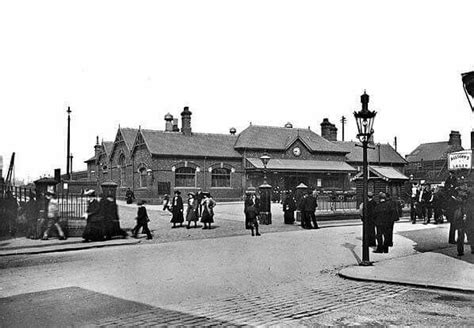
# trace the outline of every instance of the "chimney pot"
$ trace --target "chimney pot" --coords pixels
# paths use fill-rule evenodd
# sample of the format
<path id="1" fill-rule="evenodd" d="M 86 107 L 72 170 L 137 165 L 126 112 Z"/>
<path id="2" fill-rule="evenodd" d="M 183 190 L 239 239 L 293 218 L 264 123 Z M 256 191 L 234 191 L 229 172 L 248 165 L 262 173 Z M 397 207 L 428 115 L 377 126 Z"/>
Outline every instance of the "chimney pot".
<path id="1" fill-rule="evenodd" d="M 236 129 L 233 127 L 229 129 L 231 130 L 229 131 L 231 135 L 235 135 L 236 133 Z"/>
<path id="2" fill-rule="evenodd" d="M 461 147 L 461 136 L 459 132 L 460 131 L 451 131 L 449 138 L 448 145 L 452 146 Z"/>

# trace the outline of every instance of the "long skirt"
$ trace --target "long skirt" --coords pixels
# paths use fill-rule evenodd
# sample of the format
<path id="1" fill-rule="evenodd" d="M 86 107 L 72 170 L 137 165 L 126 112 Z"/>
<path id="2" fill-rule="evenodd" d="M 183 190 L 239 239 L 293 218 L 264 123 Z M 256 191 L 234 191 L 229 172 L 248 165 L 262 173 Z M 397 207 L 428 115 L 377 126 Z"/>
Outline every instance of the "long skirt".
<path id="1" fill-rule="evenodd" d="M 295 222 L 294 211 L 285 211 L 284 214 L 284 223 L 287 224 L 293 224 Z"/>
<path id="2" fill-rule="evenodd" d="M 256 227 L 258 227 L 258 220 L 256 215 L 251 214 L 247 214 L 245 218 L 245 225 L 246 229 L 253 229 Z"/>
<path id="3" fill-rule="evenodd" d="M 210 212 L 204 209 L 203 210 L 201 220 L 202 223 L 212 223 L 214 222 L 213 218 L 213 214 L 209 213 Z"/>
<path id="4" fill-rule="evenodd" d="M 171 223 L 182 223 L 184 222 L 183 211 L 173 210 L 172 214 Z"/>
<path id="5" fill-rule="evenodd" d="M 104 228 L 103 220 L 99 218 L 88 217 L 87 223 L 82 236 L 84 240 L 99 241 L 104 240 L 105 233 Z"/>
<path id="6" fill-rule="evenodd" d="M 198 220 L 197 214 L 195 209 L 191 207 L 188 207 L 187 210 L 186 217 L 186 221 L 191 222 L 199 221 Z"/>

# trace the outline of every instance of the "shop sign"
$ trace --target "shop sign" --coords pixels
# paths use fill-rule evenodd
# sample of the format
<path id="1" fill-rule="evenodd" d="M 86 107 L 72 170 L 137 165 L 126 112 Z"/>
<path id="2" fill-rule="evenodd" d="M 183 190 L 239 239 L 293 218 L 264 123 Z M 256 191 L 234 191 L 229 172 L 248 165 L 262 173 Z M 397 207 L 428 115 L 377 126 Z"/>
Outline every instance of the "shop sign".
<path id="1" fill-rule="evenodd" d="M 453 153 L 448 154 L 448 166 L 449 170 L 471 169 L 472 167 L 472 150 L 464 150 L 466 151 L 461 151 Z"/>

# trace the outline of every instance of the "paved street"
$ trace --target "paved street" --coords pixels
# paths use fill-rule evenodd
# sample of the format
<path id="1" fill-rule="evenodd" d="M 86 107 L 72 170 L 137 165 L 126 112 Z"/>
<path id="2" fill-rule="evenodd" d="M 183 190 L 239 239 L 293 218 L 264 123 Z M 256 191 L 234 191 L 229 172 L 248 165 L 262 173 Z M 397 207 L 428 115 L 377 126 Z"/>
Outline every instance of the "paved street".
<path id="1" fill-rule="evenodd" d="M 201 229 L 170 229 L 166 213 L 159 214 L 150 209 L 156 240 L 135 245 L 57 253 L 1 257 L 0 295 L 0 312 L 5 326 L 46 326 L 85 325 L 108 326 L 167 325 L 220 325 L 224 326 L 257 325 L 374 324 L 417 325 L 434 324 L 459 325 L 473 322 L 472 309 L 474 302 L 472 295 L 429 291 L 398 285 L 347 280 L 336 275 L 339 269 L 356 264 L 360 255 L 360 226 L 352 225 L 305 231 L 296 226 L 287 226 L 277 223 L 262 228 L 264 234 L 260 237 L 251 237 L 243 228 L 243 219 L 238 213 L 234 216 L 216 217 L 216 229 L 205 231 Z M 395 246 L 389 254 L 369 254 L 375 262 L 412 255 L 423 246 L 415 244 L 413 240 L 430 240 L 429 249 L 449 254 L 453 247 L 446 244 L 447 225 L 413 225 L 403 222 L 396 225 Z M 133 218 L 121 207 L 121 216 L 125 227 L 132 223 Z M 206 238 L 202 232 L 214 234 Z M 130 207 L 130 213 L 134 213 L 136 207 Z M 19 307 L 23 311 L 11 311 Z"/>

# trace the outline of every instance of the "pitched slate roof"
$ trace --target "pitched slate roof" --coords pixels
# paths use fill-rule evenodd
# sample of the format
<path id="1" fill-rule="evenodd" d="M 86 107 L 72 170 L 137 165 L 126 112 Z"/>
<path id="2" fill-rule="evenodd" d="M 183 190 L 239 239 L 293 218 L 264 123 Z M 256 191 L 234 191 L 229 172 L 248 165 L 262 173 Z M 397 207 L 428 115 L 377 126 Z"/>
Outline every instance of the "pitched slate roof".
<path id="1" fill-rule="evenodd" d="M 307 146 L 310 151 L 331 152 L 347 153 L 346 149 L 343 149 L 308 129 L 278 127 L 251 125 L 239 134 L 237 142 L 235 144 L 235 149 L 241 149 L 245 148 L 250 149 L 277 150 L 285 150 L 293 144 L 298 138 Z"/>
<path id="2" fill-rule="evenodd" d="M 170 132 L 142 129 L 141 132 L 145 143 L 152 154 L 157 155 L 191 156 L 206 157 L 241 158 L 242 156 L 234 148 L 237 136 L 233 135 L 219 134 L 193 133 L 189 137 L 179 132 Z"/>
<path id="3" fill-rule="evenodd" d="M 352 141 L 334 141 L 335 144 L 349 152 L 346 156 L 348 162 L 353 163 L 358 162 L 362 163 L 363 159 L 363 151 L 362 147 L 355 146 L 358 144 L 360 145 L 360 143 Z M 406 164 L 406 160 L 389 144 L 380 144 L 380 163 L 387 164 Z M 367 152 L 368 162 L 371 163 L 379 163 L 378 145 L 374 145 L 375 150 L 369 148 Z"/>
<path id="4" fill-rule="evenodd" d="M 284 159 L 271 159 L 268 163 L 267 168 L 271 170 L 280 170 L 303 171 L 327 171 L 332 172 L 336 171 L 341 172 L 353 172 L 358 171 L 344 161 L 328 161 L 306 160 Z M 247 161 L 254 167 L 259 169 L 263 169 L 263 164 L 259 158 L 247 158 Z"/>
<path id="5" fill-rule="evenodd" d="M 420 144 L 415 150 L 413 150 L 410 154 L 405 157 L 408 162 L 420 162 L 421 160 L 426 161 L 430 161 L 437 160 L 446 159 L 448 153 L 456 151 L 463 150 L 461 146 L 449 145 L 447 141 L 443 142 L 439 142 L 427 143 Z"/>
<path id="6" fill-rule="evenodd" d="M 130 152 L 132 148 L 134 144 L 134 143 L 138 130 L 139 129 L 129 128 L 119 128 L 122 134 L 122 136 L 127 147 Z"/>

